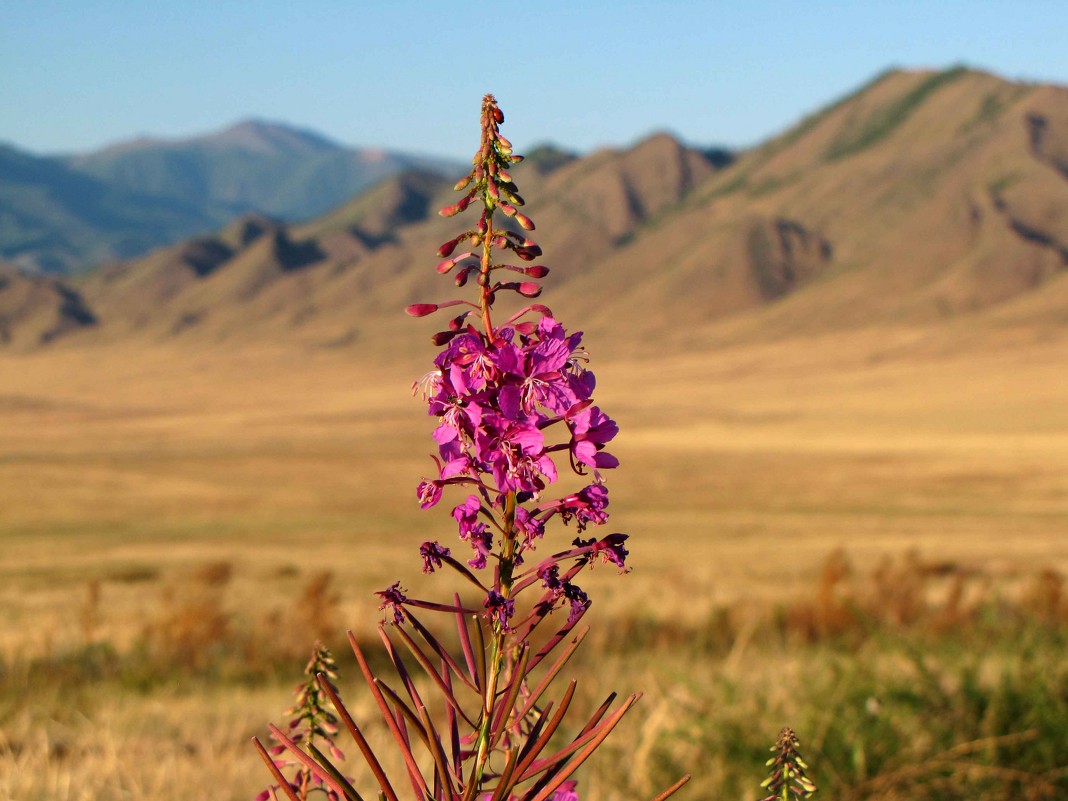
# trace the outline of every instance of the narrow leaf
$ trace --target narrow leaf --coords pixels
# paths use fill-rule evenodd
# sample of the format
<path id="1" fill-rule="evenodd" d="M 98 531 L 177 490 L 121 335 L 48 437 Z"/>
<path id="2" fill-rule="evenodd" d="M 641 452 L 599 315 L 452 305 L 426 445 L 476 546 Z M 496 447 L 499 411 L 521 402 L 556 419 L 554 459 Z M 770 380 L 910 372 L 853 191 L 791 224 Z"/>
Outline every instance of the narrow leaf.
<path id="1" fill-rule="evenodd" d="M 408 612 L 408 619 L 435 653 L 448 665 L 458 678 L 478 693 L 478 688 L 464 672 L 449 652 L 438 640 L 412 613 Z M 446 672 L 443 668 L 442 675 Z"/>
<path id="2" fill-rule="evenodd" d="M 467 625 L 466 617 L 463 613 L 457 612 L 456 617 L 458 631 L 460 642 L 471 680 L 477 692 L 481 692 L 482 683 L 480 678 L 480 674 L 476 665 L 475 657 Z M 455 595 L 456 605 L 460 605 L 459 595 Z"/>
<path id="3" fill-rule="evenodd" d="M 567 637 L 580 621 L 586 610 L 584 609 L 578 614 L 574 620 L 570 620 L 563 625 L 545 644 L 532 659 L 528 669 L 532 670 Z"/>
<path id="4" fill-rule="evenodd" d="M 624 703 L 619 710 L 608 719 L 603 726 L 599 727 L 597 734 L 547 783 L 531 798 L 524 797 L 523 801 L 545 801 L 562 783 L 568 779 L 608 736 L 639 696 L 633 694 Z"/>
<path id="5" fill-rule="evenodd" d="M 330 761 L 314 744 L 309 742 L 308 747 L 311 753 L 321 766 L 325 770 L 331 775 L 337 784 L 343 788 L 345 798 L 349 801 L 365 801 L 351 784 L 337 769 Z"/>
<path id="6" fill-rule="evenodd" d="M 692 775 L 686 774 L 675 783 L 655 797 L 652 801 L 665 801 L 683 786 L 690 781 Z"/>
<path id="7" fill-rule="evenodd" d="M 412 753 L 405 734 L 403 733 L 398 721 L 390 710 L 362 651 L 353 633 L 349 630 L 348 637 L 361 670 L 381 713 L 396 741 L 406 764 L 410 778 L 417 796 L 424 796 L 428 794 L 428 790 Z"/>
<path id="8" fill-rule="evenodd" d="M 569 660 L 588 633 L 590 628 L 587 627 L 579 633 L 551 667 L 533 691 L 518 716 L 520 720 L 527 715 L 547 689 L 562 668 Z"/>
<path id="9" fill-rule="evenodd" d="M 523 643 L 519 657 L 510 677 L 510 681 L 504 703 L 500 705 L 495 713 L 491 729 L 491 748 L 496 748 L 507 727 L 508 717 L 513 710 L 527 674 L 527 664 L 530 654 L 529 643 Z"/>
<path id="10" fill-rule="evenodd" d="M 327 772 L 311 757 L 307 754 L 280 730 L 274 724 L 269 724 L 269 728 L 275 738 L 286 747 L 287 751 L 297 758 L 303 765 L 337 793 L 344 795 L 344 788 L 335 782 L 332 776 Z"/>
<path id="11" fill-rule="evenodd" d="M 378 782 L 386 801 L 399 801 L 398 797 L 392 787 L 381 765 L 366 739 L 342 702 L 334 689 L 321 673 L 318 678 L 320 686 L 329 697 L 334 707 L 350 734 L 356 742 L 365 760 Z"/>
<path id="12" fill-rule="evenodd" d="M 556 712 L 544 730 L 532 744 L 529 738 L 520 756 L 520 762 L 516 769 L 519 775 L 523 775 L 528 768 L 547 745 L 561 723 L 572 701 L 577 685 L 576 681 L 572 679 L 561 701 L 560 707 Z"/>
<path id="13" fill-rule="evenodd" d="M 517 758 L 517 750 L 513 748 L 506 751 L 506 762 L 500 776 L 496 787 L 490 801 L 503 801 L 509 797 L 514 786 L 511 780 L 513 776 Z"/>
<path id="14" fill-rule="evenodd" d="M 427 656 L 407 632 L 398 628 L 397 633 L 424 670 L 432 679 L 439 688 L 446 700 L 463 718 L 468 725 L 474 729 L 475 725 L 466 714 L 453 694 L 450 687 L 446 684 L 442 676 L 432 664 Z"/>
<path id="15" fill-rule="evenodd" d="M 428 733 L 428 747 L 435 765 L 435 770 L 442 786 L 448 793 L 450 799 L 456 798 L 458 794 L 452 780 L 452 774 L 448 767 L 445 752 L 427 711 L 425 707 L 419 709 L 423 728 Z"/>
<path id="16" fill-rule="evenodd" d="M 300 801 L 292 789 L 287 780 L 281 772 L 274 760 L 270 755 L 257 737 L 253 737 L 252 740 L 254 744 L 278 785 L 282 788 L 291 801 Z"/>

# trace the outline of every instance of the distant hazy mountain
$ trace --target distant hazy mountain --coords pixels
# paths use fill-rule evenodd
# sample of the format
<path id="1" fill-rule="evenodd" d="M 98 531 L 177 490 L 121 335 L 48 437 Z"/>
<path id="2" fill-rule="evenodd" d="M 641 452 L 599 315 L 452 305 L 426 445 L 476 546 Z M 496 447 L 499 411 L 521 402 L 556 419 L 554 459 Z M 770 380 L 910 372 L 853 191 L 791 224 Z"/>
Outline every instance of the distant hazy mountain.
<path id="1" fill-rule="evenodd" d="M 419 168 L 451 174 L 462 172 L 462 164 L 379 150 L 344 147 L 314 132 L 258 120 L 248 120 L 218 132 L 194 138 L 173 141 L 145 139 L 131 141 L 69 159 L 70 167 L 124 190 L 167 198 L 184 203 L 203 204 L 220 224 L 236 216 L 254 211 L 287 220 L 300 220 L 320 215 L 388 176 L 406 169 Z"/>
<path id="2" fill-rule="evenodd" d="M 74 272 L 103 261 L 130 257 L 196 233 L 210 231 L 243 214 L 260 213 L 286 220 L 302 220 L 322 214 L 390 175 L 413 168 L 452 175 L 463 168 L 447 161 L 378 150 L 346 148 L 315 133 L 263 121 L 246 121 L 216 133 L 183 140 L 136 139 L 92 153 L 63 158 L 39 158 L 10 147 L 0 147 L 0 256 L 31 270 Z"/>
<path id="3" fill-rule="evenodd" d="M 110 259 L 133 257 L 154 247 L 218 225 L 218 218 L 194 204 L 184 204 L 169 197 L 134 193 L 71 168 L 60 159 L 37 157 L 0 144 L 0 256 L 29 271 L 69 272 Z"/>

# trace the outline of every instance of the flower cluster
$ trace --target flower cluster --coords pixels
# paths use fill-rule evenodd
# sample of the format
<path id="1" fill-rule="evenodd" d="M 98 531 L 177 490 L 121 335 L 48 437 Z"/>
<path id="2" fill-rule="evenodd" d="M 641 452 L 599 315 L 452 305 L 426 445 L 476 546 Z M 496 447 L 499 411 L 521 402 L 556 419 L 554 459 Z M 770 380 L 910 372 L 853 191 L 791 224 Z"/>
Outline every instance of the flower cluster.
<path id="1" fill-rule="evenodd" d="M 516 209 L 524 203 L 508 170 L 521 159 L 498 131 L 503 116 L 491 96 L 484 100 L 482 119 L 483 139 L 470 174 L 456 185 L 465 194 L 458 204 L 441 209 L 442 216 L 454 216 L 480 200 L 482 211 L 477 224 L 440 246 L 438 273 L 456 272 L 456 283 L 463 287 L 474 274 L 481 292 L 478 303 L 461 300 L 410 305 L 407 312 L 420 317 L 444 308 L 469 307 L 433 338 L 441 349 L 430 372 L 416 384 L 438 426 L 434 429 L 436 474 L 421 481 L 416 494 L 423 509 L 437 505 L 449 485 L 465 485 L 471 493 L 452 510 L 459 536 L 474 552 L 466 565 L 479 571 L 491 563 L 507 572 L 523 563 L 523 556 L 543 536 L 547 522 L 555 515 L 565 523 L 575 521 L 579 532 L 607 522 L 608 492 L 600 472 L 618 466 L 618 459 L 605 449 L 618 432 L 617 424 L 592 401 L 596 382 L 579 332 L 571 333 L 541 304 L 527 305 L 496 327 L 490 312 L 499 292 L 510 290 L 529 298 L 541 293 L 536 281 L 495 281 L 499 270 L 520 272 L 529 278 L 543 278 L 549 271 L 543 266 L 522 266 L 501 262 L 499 258 L 533 261 L 543 252 L 524 232 L 493 228 L 494 210 L 499 209 L 523 231 L 534 230 L 534 222 Z M 588 606 L 587 595 L 567 580 L 549 578 L 564 560 L 589 556 L 581 550 L 595 543 L 576 540 L 573 548 L 534 569 L 550 601 L 570 602 L 572 618 Z M 515 607 L 499 580 L 484 589 L 486 615 L 507 629 Z M 546 487 L 557 482 L 564 464 L 589 483 L 556 499 L 545 498 Z M 429 541 L 421 549 L 425 570 L 432 571 L 448 560 L 448 549 Z M 619 567 L 624 568 L 623 534 L 613 534 L 613 546 L 598 547 Z M 471 250 L 453 255 L 463 241 L 482 252 Z M 400 604 L 389 603 L 396 620 Z"/>

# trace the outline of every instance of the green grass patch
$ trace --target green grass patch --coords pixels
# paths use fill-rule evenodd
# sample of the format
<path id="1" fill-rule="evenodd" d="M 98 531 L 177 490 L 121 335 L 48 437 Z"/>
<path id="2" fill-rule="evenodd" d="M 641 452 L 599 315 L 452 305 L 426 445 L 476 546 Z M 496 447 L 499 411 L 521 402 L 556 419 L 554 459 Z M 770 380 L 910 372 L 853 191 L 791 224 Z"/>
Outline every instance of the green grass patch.
<path id="1" fill-rule="evenodd" d="M 864 151 L 887 137 L 897 128 L 936 91 L 967 74 L 969 70 L 962 65 L 929 76 L 914 88 L 896 100 L 871 114 L 858 126 L 848 131 L 831 144 L 824 156 L 826 160 L 831 161 L 851 156 Z"/>

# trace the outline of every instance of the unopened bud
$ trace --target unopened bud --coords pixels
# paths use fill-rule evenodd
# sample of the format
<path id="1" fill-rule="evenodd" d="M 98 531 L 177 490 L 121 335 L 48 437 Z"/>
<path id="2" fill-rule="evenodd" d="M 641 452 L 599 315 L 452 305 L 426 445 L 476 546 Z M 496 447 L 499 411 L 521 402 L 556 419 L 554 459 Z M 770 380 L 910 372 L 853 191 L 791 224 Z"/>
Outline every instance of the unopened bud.
<path id="1" fill-rule="evenodd" d="M 472 272 L 474 271 L 475 267 L 471 266 L 472 267 L 465 268 L 458 273 L 455 279 L 455 284 L 459 287 L 465 286 Z"/>
<path id="2" fill-rule="evenodd" d="M 420 304 L 414 304 L 406 307 L 406 313 L 414 317 L 422 317 L 430 314 L 438 310 L 439 306 L 437 304 L 427 303 L 422 303 Z"/>
<path id="3" fill-rule="evenodd" d="M 487 192 L 488 196 L 495 200 L 500 200 L 500 194 L 498 186 L 494 181 L 489 181 L 487 188 Z"/>
<path id="4" fill-rule="evenodd" d="M 433 344 L 436 346 L 441 346 L 452 340 L 457 334 L 457 332 L 451 331 L 442 331 L 434 334 L 431 339 Z"/>
<path id="5" fill-rule="evenodd" d="M 512 148 L 512 143 L 505 137 L 501 135 L 497 135 L 497 140 L 499 145 L 502 150 L 510 152 Z"/>
<path id="6" fill-rule="evenodd" d="M 442 244 L 437 251 L 438 257 L 446 258 L 450 256 L 460 241 L 465 238 L 468 234 L 466 231 L 465 233 L 451 240 Z"/>
<path id="7" fill-rule="evenodd" d="M 517 213 L 515 207 L 507 203 L 501 203 L 500 206 L 501 210 L 509 217 L 515 217 Z"/>
<path id="8" fill-rule="evenodd" d="M 535 224 L 530 218 L 520 213 L 516 213 L 513 215 L 509 215 L 515 217 L 517 223 L 526 230 L 530 231 L 535 229 Z"/>
<path id="9" fill-rule="evenodd" d="M 511 164 L 517 164 L 525 160 L 524 156 L 516 154 L 511 154 L 508 159 Z"/>
<path id="10" fill-rule="evenodd" d="M 524 268 L 523 273 L 534 278 L 544 278 L 549 272 L 549 268 L 539 265 Z"/>
<path id="11" fill-rule="evenodd" d="M 542 293 L 542 287 L 538 284 L 534 282 L 520 282 L 516 291 L 521 295 L 528 298 L 536 298 Z"/>
<path id="12" fill-rule="evenodd" d="M 438 212 L 440 216 L 445 217 L 450 217 L 454 216 L 460 212 L 461 210 L 458 205 L 451 205 L 442 208 Z"/>
<path id="13" fill-rule="evenodd" d="M 502 169 L 498 168 L 497 173 L 498 177 L 502 182 L 511 183 L 514 181 L 508 172 Z"/>
<path id="14" fill-rule="evenodd" d="M 533 261 L 538 256 L 542 254 L 540 247 L 530 247 L 519 246 L 515 247 L 516 256 L 525 261 Z"/>
<path id="15" fill-rule="evenodd" d="M 459 181 L 454 187 L 454 191 L 459 191 L 465 188 L 470 184 L 473 179 L 472 175 L 469 174 L 464 178 Z"/>

